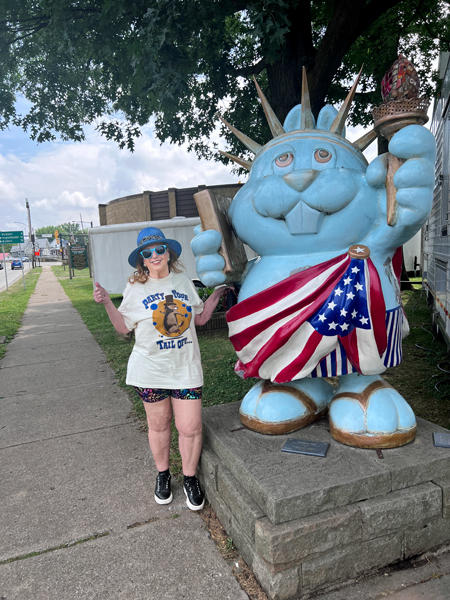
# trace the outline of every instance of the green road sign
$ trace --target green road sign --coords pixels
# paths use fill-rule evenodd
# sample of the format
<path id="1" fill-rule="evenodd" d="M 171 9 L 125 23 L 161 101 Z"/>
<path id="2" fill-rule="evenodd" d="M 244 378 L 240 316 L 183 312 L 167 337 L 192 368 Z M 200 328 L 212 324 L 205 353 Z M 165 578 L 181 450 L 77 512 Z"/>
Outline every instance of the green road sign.
<path id="1" fill-rule="evenodd" d="M 0 244 L 23 243 L 24 243 L 24 236 L 23 231 L 13 231 L 11 232 L 0 232 Z"/>

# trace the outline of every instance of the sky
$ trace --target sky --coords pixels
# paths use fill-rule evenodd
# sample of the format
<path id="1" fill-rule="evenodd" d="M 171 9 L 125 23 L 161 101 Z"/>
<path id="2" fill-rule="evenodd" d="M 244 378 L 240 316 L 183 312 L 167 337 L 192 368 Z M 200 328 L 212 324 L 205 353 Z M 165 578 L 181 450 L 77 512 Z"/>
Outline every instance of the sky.
<path id="1" fill-rule="evenodd" d="M 7 231 L 24 230 L 28 235 L 27 198 L 30 206 L 31 223 L 33 228 L 73 221 L 99 226 L 98 204 L 104 204 L 116 198 L 148 190 L 157 191 L 173 187 L 189 187 L 201 184 L 218 184 L 239 181 L 239 177 L 231 174 L 231 170 L 220 163 L 201 161 L 184 147 L 161 143 L 154 138 L 151 125 L 144 127 L 142 137 L 137 140 L 135 152 L 120 150 L 114 142 L 106 140 L 91 127 L 85 127 L 87 139 L 83 142 L 57 142 L 38 144 L 30 140 L 21 129 L 15 128 L 0 133 L 0 230 Z"/>
<path id="2" fill-rule="evenodd" d="M 123 196 L 139 193 L 145 190 L 158 191 L 172 187 L 176 188 L 245 182 L 245 177 L 231 173 L 231 168 L 214 161 L 199 160 L 194 153 L 189 153 L 186 147 L 160 143 L 153 135 L 152 124 L 143 127 L 143 136 L 137 140 L 134 154 L 127 150 L 120 150 L 114 142 L 106 140 L 91 127 L 85 127 L 86 138 L 85 142 L 48 142 L 41 144 L 31 141 L 22 129 L 14 128 L 0 133 L 0 231 L 23 231 L 28 237 L 28 219 L 26 207 L 26 198 L 29 203 L 32 228 L 36 229 L 48 225 L 56 225 L 66 222 L 83 222 L 83 226 L 99 226 L 98 205 Z M 363 134 L 363 130 L 348 129 L 347 136 L 352 142 Z M 376 142 L 364 152 L 370 162 L 376 154 Z M 224 141 L 220 147 L 227 149 Z"/>
<path id="3" fill-rule="evenodd" d="M 158 191 L 173 187 L 179 188 L 245 182 L 245 176 L 233 174 L 230 167 L 214 161 L 200 160 L 184 146 L 162 144 L 154 137 L 152 123 L 142 129 L 143 136 L 137 139 L 134 154 L 127 150 L 120 150 L 114 142 L 105 139 L 90 126 L 85 127 L 86 140 L 82 142 L 48 142 L 41 144 L 31 141 L 25 132 L 18 128 L 0 132 L 0 231 L 23 231 L 28 236 L 28 218 L 25 202 L 29 202 L 32 228 L 36 230 L 43 226 L 82 221 L 84 226 L 99 226 L 98 205 L 123 196 L 140 193 L 145 190 Z M 363 135 L 367 129 L 347 127 L 347 139 L 354 141 Z M 374 141 L 364 153 L 370 163 L 377 155 L 377 145 Z M 18 98 L 19 113 L 29 106 L 28 101 Z M 217 133 L 214 138 L 219 144 L 219 148 L 226 150 L 226 146 Z M 433 102 L 428 112 L 429 120 L 426 126 L 430 126 Z M 438 58 L 432 68 L 438 68 Z M 250 136 L 252 132 L 244 131 Z"/>

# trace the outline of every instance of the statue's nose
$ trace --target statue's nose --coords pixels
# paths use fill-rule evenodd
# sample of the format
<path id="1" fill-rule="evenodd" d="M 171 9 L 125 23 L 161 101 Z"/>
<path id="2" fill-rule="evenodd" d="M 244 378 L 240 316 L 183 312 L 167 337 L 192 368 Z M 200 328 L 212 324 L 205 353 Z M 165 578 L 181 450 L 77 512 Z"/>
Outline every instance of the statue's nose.
<path id="1" fill-rule="evenodd" d="M 309 170 L 302 170 L 292 171 L 284 175 L 283 179 L 286 183 L 288 185 L 296 191 L 301 192 L 308 188 L 319 174 L 318 170 L 311 169 Z"/>

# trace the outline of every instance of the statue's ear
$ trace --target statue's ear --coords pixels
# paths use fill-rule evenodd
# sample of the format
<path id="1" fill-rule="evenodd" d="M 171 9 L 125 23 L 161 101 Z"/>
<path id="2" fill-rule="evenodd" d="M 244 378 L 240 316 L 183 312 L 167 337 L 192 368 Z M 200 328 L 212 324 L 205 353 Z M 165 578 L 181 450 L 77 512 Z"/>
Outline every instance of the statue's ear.
<path id="1" fill-rule="evenodd" d="M 288 114 L 285 120 L 283 125 L 283 129 L 287 132 L 295 131 L 300 130 L 301 122 L 301 104 L 294 106 Z"/>
<path id="2" fill-rule="evenodd" d="M 329 131 L 330 128 L 338 112 L 334 107 L 330 105 L 325 105 L 321 110 L 318 117 L 317 124 L 317 129 L 322 130 Z M 341 136 L 345 138 L 345 126 Z"/>

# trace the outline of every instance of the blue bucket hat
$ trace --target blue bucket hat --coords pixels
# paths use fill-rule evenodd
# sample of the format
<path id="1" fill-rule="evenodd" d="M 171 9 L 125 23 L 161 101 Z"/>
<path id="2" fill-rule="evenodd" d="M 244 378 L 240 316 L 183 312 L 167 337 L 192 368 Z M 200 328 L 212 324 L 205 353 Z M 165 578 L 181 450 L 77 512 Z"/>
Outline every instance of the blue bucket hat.
<path id="1" fill-rule="evenodd" d="M 140 251 L 149 245 L 158 242 L 166 244 L 170 249 L 174 251 L 177 257 L 181 254 L 182 248 L 178 241 L 166 238 L 164 234 L 160 229 L 153 227 L 147 227 L 139 232 L 137 239 L 137 248 L 129 255 L 128 260 L 129 264 L 133 267 L 136 268 Z"/>

